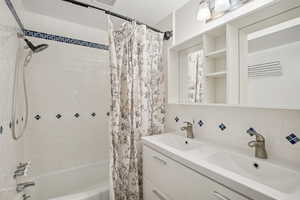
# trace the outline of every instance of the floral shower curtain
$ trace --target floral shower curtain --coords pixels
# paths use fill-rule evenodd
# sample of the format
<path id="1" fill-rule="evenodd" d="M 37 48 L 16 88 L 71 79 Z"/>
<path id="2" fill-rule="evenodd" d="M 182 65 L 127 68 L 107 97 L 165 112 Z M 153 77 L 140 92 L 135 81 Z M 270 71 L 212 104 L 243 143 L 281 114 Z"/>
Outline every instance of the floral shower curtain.
<path id="1" fill-rule="evenodd" d="M 164 131 L 165 109 L 164 78 L 163 73 L 162 59 L 163 35 L 150 30 L 143 25 L 138 25 L 135 23 L 125 23 L 120 30 L 115 31 L 109 18 L 109 34 L 110 56 L 111 80 L 111 91 L 112 99 L 110 125 L 111 141 L 112 141 L 110 170 L 111 180 L 111 200 L 143 200 L 142 177 L 142 154 L 141 137 L 151 135 L 160 134 Z"/>
<path id="2" fill-rule="evenodd" d="M 200 51 L 193 52 L 189 54 L 188 55 L 188 75 L 189 79 L 188 96 L 188 102 L 191 103 L 202 103 L 204 98 L 203 83 L 204 82 L 203 75 L 203 61 L 204 55 L 203 50 L 198 50 Z"/>

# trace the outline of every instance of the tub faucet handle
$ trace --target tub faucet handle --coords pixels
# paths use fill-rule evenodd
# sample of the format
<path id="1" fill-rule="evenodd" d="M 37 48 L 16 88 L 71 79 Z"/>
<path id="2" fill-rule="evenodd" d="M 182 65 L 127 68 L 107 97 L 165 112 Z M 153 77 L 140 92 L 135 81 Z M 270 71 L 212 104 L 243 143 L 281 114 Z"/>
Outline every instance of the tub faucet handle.
<path id="1" fill-rule="evenodd" d="M 23 194 L 22 198 L 23 196 L 23 200 L 26 200 L 31 198 L 31 196 L 26 194 Z"/>
<path id="2" fill-rule="evenodd" d="M 16 171 L 14 173 L 14 177 L 13 175 L 14 179 L 15 179 L 20 176 L 26 176 L 28 169 L 30 165 L 30 162 L 25 162 L 27 163 L 20 163 L 17 167 Z"/>
<path id="3" fill-rule="evenodd" d="M 29 162 L 21 163 L 23 162 L 19 163 L 19 166 L 18 164 L 17 169 L 19 169 L 26 168 L 30 166 L 30 160 Z"/>

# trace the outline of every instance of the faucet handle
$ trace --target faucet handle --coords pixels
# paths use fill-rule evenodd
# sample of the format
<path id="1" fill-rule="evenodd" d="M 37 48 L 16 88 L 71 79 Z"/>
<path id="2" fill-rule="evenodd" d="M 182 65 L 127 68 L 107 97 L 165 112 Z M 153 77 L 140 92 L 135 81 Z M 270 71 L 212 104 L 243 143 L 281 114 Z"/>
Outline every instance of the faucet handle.
<path id="1" fill-rule="evenodd" d="M 17 165 L 17 169 L 28 168 L 26 167 L 30 166 L 30 160 L 29 162 L 25 162 L 25 163 L 20 162 L 18 166 Z"/>
<path id="2" fill-rule="evenodd" d="M 182 122 L 188 125 L 186 126 L 192 126 L 194 124 L 188 121 L 184 121 L 186 122 Z"/>
<path id="3" fill-rule="evenodd" d="M 256 131 L 254 128 L 250 127 L 246 132 L 251 136 L 253 136 L 258 133 Z"/>
<path id="4" fill-rule="evenodd" d="M 23 194 L 22 198 L 23 196 L 23 200 L 26 200 L 31 198 L 31 196 L 26 194 Z"/>
<path id="5" fill-rule="evenodd" d="M 254 128 L 250 127 L 246 132 L 251 136 L 256 136 L 256 141 L 265 141 L 265 140 L 264 136 L 258 133 Z"/>

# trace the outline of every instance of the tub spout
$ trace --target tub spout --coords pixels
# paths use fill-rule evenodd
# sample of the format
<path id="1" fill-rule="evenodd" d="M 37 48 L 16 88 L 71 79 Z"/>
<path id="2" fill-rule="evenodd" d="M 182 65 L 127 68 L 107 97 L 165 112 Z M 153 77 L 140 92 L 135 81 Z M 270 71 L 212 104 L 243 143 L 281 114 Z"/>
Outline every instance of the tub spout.
<path id="1" fill-rule="evenodd" d="M 26 187 L 31 187 L 35 186 L 35 183 L 33 182 L 27 182 L 18 184 L 17 185 L 16 191 L 19 193 L 23 191 L 24 191 L 24 189 L 28 188 Z"/>

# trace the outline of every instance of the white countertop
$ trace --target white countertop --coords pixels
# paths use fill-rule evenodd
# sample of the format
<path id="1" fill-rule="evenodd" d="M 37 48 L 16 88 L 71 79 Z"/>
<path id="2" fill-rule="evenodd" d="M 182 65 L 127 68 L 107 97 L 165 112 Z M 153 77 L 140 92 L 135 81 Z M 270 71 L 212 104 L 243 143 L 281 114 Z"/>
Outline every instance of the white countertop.
<path id="1" fill-rule="evenodd" d="M 255 200 L 300 200 L 300 184 L 296 181 L 297 186 L 295 186 L 296 189 L 289 193 L 285 193 L 276 189 L 247 177 L 226 169 L 210 162 L 208 158 L 209 158 L 217 153 L 226 155 L 227 154 L 239 156 L 262 164 L 263 165 L 278 167 L 288 170 L 300 176 L 300 169 L 292 169 L 282 165 L 278 166 L 278 162 L 273 162 L 271 159 L 265 160 L 258 159 L 244 154 L 244 152 L 232 151 L 234 150 L 228 148 L 207 142 L 187 139 L 174 133 L 161 134 L 163 135 L 143 137 L 143 143 L 147 146 L 182 164 L 194 170 L 203 175 L 208 177 L 225 186 Z M 177 143 L 181 140 L 186 140 L 196 148 L 188 149 L 180 149 L 180 145 L 176 148 Z M 278 174 L 278 182 L 283 181 L 279 178 L 284 176 L 284 174 Z M 277 183 L 276 177 L 275 179 Z"/>

